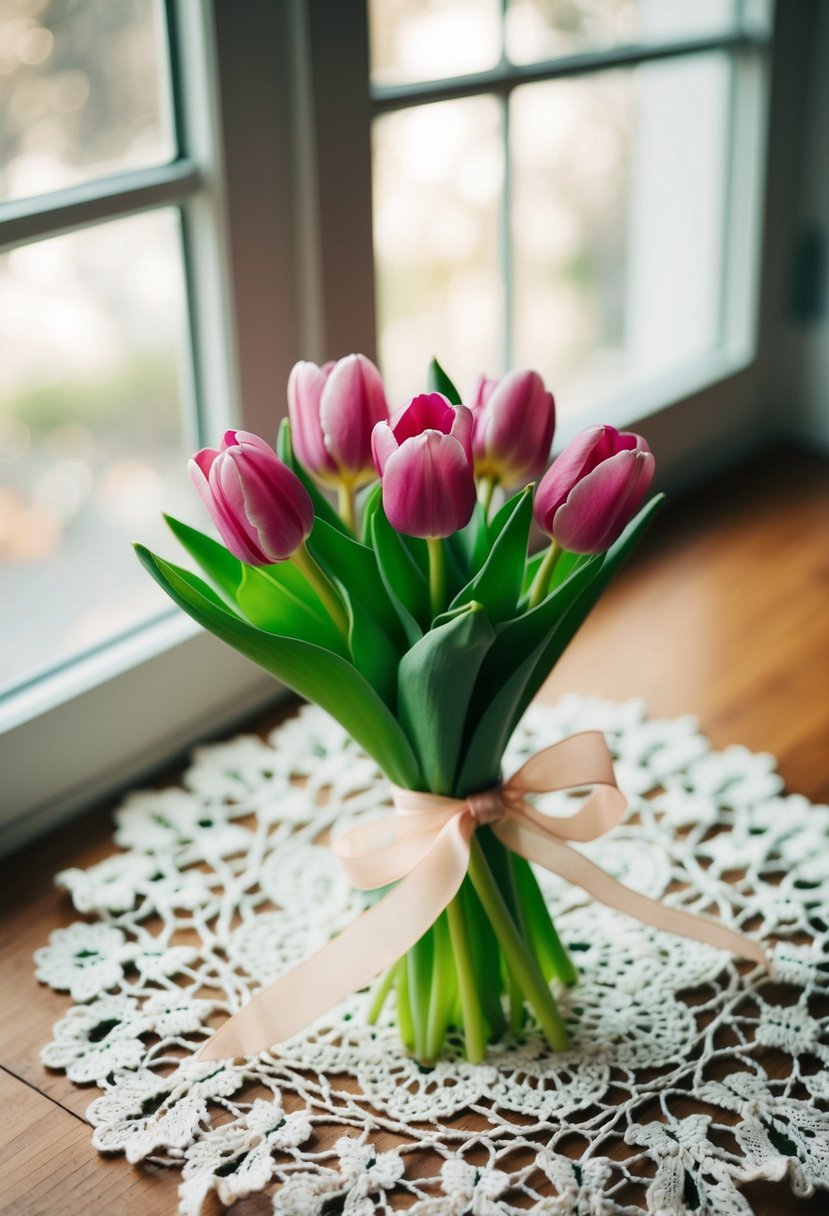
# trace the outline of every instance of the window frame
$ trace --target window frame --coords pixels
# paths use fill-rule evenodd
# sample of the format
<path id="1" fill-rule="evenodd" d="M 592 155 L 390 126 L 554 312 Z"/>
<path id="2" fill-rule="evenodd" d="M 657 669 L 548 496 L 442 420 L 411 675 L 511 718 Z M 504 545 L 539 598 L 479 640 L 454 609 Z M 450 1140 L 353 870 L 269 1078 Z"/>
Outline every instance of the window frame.
<path id="1" fill-rule="evenodd" d="M 375 314 L 371 214 L 371 120 L 378 107 L 391 104 L 390 92 L 371 98 L 366 0 L 246 0 L 244 22 L 232 0 L 166 0 L 177 101 L 178 156 L 171 164 L 90 183 L 38 200 L 0 205 L 0 234 L 19 243 L 151 207 L 180 203 L 193 340 L 192 367 L 200 437 L 214 436 L 232 420 L 273 439 L 291 365 L 298 356 L 320 360 L 358 350 L 375 354 Z M 198 740 L 260 711 L 284 693 L 275 681 L 175 610 L 0 700 L 0 769 L 6 777 L 0 824 L 0 853 L 9 850 L 80 809 L 147 774 Z M 733 171 L 751 182 L 749 209 L 730 191 L 731 226 L 739 218 L 741 238 L 730 249 L 729 275 L 750 273 L 752 290 L 729 303 L 725 320 L 736 338 L 690 387 L 687 378 L 655 385 L 607 408 L 608 421 L 637 422 L 659 454 L 661 484 L 675 487 L 734 458 L 759 434 L 762 409 L 761 370 L 753 356 L 759 302 L 769 51 L 758 52 L 758 34 L 736 38 L 743 62 L 732 106 L 732 146 L 744 162 Z M 620 48 L 612 53 L 616 64 L 654 57 L 653 48 Z M 721 41 L 694 40 L 698 50 Z"/>
<path id="2" fill-rule="evenodd" d="M 304 333 L 294 305 L 299 274 L 292 253 L 299 206 L 293 187 L 297 139 L 278 118 L 292 112 L 300 7 L 250 0 L 243 24 L 227 0 L 165 0 L 177 154 L 170 163 L 100 178 L 47 195 L 0 204 L 0 250 L 164 206 L 179 206 L 190 321 L 194 447 L 234 422 L 275 437 L 284 383 Z M 255 713 L 285 693 L 281 685 L 172 608 L 159 617 L 14 688 L 0 698 L 0 769 L 4 774 L 4 795 L 0 818 L 0 855 L 180 754 L 187 746 Z M 261 113 L 272 113 L 273 121 L 260 131 L 255 164 L 245 145 L 245 134 L 261 124 Z M 263 330 L 260 317 L 290 317 L 276 336 Z M 270 188 L 267 207 L 260 202 L 263 178 Z M 285 71 L 274 72 L 274 47 Z M 248 82 L 246 89 L 231 88 L 229 80 Z"/>

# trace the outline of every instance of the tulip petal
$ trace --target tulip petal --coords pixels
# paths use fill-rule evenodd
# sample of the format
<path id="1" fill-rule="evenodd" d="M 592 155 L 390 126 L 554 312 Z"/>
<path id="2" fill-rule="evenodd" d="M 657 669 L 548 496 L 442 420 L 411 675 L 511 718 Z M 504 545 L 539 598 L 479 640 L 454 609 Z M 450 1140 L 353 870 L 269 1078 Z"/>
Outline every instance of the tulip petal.
<path id="1" fill-rule="evenodd" d="M 256 541 L 255 535 L 246 527 L 242 510 L 243 498 L 234 463 L 224 457 L 212 465 L 210 477 L 210 500 L 206 503 L 219 533 L 230 551 L 241 560 L 254 565 L 266 564 L 268 560 Z"/>
<path id="2" fill-rule="evenodd" d="M 337 467 L 326 447 L 320 416 L 320 406 L 322 394 L 334 364 L 326 364 L 321 368 L 311 362 L 304 361 L 296 364 L 290 374 L 288 384 L 288 405 L 294 450 L 301 464 L 315 477 L 327 484 L 337 485 Z"/>
<path id="3" fill-rule="evenodd" d="M 453 407 L 442 394 L 435 392 L 416 395 L 390 418 L 390 426 L 398 445 L 428 429 L 434 430 L 447 435 L 451 433 L 458 407 Z"/>
<path id="4" fill-rule="evenodd" d="M 556 511 L 553 521 L 553 536 L 563 548 L 580 553 L 597 553 L 606 550 L 620 534 L 646 493 L 655 472 L 655 460 L 649 451 L 625 449 L 598 465 L 574 486 L 563 505 Z"/>
<path id="5" fill-rule="evenodd" d="M 430 429 L 405 441 L 387 460 L 383 474 L 383 504 L 388 520 L 396 530 L 408 535 L 426 538 L 445 537 L 465 526 L 471 516 L 476 500 L 475 484 L 468 456 L 462 444 L 455 438 Z"/>
<path id="6" fill-rule="evenodd" d="M 363 482 L 373 479 L 374 471 L 372 458 L 371 437 L 375 424 L 388 418 L 389 411 L 380 373 L 373 363 L 363 355 L 350 355 L 337 361 L 322 391 L 319 410 L 321 428 L 329 459 L 340 473 Z"/>
<path id="7" fill-rule="evenodd" d="M 592 426 L 577 435 L 553 462 L 539 484 L 534 505 L 535 521 L 542 530 L 551 535 L 554 516 L 566 499 L 575 483 L 597 464 L 595 452 L 604 441 L 606 428 L 602 426 Z"/>
<path id="8" fill-rule="evenodd" d="M 382 421 L 376 424 L 372 432 L 371 443 L 374 462 L 378 474 L 382 476 L 388 459 L 398 450 L 399 445 L 388 422 Z"/>

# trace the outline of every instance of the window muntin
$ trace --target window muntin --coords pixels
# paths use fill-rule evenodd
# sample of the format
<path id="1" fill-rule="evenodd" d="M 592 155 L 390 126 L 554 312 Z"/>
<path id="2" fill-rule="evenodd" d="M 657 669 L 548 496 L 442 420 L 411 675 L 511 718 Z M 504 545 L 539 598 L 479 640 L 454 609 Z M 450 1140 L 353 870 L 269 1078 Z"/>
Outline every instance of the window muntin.
<path id="1" fill-rule="evenodd" d="M 523 0 L 514 0 L 504 11 L 502 54 L 495 67 L 470 75 L 389 85 L 375 72 L 373 91 L 375 142 L 374 202 L 378 348 L 382 370 L 397 391 L 412 392 L 432 354 L 436 354 L 467 389 L 470 364 L 492 375 L 519 364 L 537 366 L 557 390 L 560 417 L 575 420 L 606 414 L 618 419 L 665 383 L 685 396 L 750 358 L 754 329 L 757 249 L 754 225 L 742 221 L 733 199 L 743 198 L 744 214 L 755 215 L 762 185 L 763 69 L 771 31 L 761 3 L 676 4 L 670 23 L 646 0 L 626 6 L 636 16 L 631 35 L 588 39 L 555 53 L 536 39 L 531 62 L 515 62 L 509 26 Z M 439 184 L 423 200 L 426 216 L 409 199 L 409 231 L 420 230 L 420 273 L 409 301 L 392 288 L 402 241 L 389 221 L 402 187 L 388 171 L 385 130 L 421 109 L 450 115 L 463 104 L 488 99 L 501 105 L 500 165 L 490 153 L 477 187 L 489 195 L 496 180 L 503 186 L 488 205 L 499 212 L 499 251 L 484 258 L 490 278 L 477 303 L 484 314 L 486 301 L 501 297 L 501 316 L 493 326 L 489 309 L 484 330 L 489 358 L 480 362 L 481 335 L 454 319 L 452 259 L 429 234 L 441 230 Z M 587 30 L 625 7 L 610 1 L 579 6 Z M 424 281 L 435 284 L 431 325 L 424 324 Z M 532 4 L 537 16 L 565 10 L 564 0 Z M 425 137 L 416 150 L 415 164 L 429 165 Z M 455 187 L 450 173 L 446 191 L 450 208 Z M 405 388 L 398 370 L 398 357 L 408 370 Z M 414 240 L 407 259 L 415 267 Z"/>

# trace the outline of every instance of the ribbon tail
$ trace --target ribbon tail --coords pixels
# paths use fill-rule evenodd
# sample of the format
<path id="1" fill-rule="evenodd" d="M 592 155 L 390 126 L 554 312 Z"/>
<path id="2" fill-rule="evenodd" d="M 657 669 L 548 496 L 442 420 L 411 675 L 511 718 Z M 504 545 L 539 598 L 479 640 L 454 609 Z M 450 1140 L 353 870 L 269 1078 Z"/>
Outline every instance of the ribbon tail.
<path id="1" fill-rule="evenodd" d="M 523 823 L 517 814 L 494 825 L 493 829 L 502 842 L 528 860 L 538 863 L 567 881 L 580 887 L 597 900 L 646 924 L 728 951 L 737 956 L 750 959 L 771 970 L 768 958 L 760 944 L 716 921 L 666 905 L 630 889 L 567 844 L 549 835 L 541 835 L 528 823 Z"/>
<path id="2" fill-rule="evenodd" d="M 360 914 L 337 936 L 289 972 L 252 997 L 246 1005 L 219 1028 L 197 1053 L 197 1058 L 204 1061 L 253 1056 L 301 1031 L 312 1021 L 396 963 L 431 926 L 459 890 L 468 865 L 470 836 L 475 824 L 469 815 L 458 814 L 446 823 L 435 838 L 430 849 L 388 895 L 371 908 Z"/>

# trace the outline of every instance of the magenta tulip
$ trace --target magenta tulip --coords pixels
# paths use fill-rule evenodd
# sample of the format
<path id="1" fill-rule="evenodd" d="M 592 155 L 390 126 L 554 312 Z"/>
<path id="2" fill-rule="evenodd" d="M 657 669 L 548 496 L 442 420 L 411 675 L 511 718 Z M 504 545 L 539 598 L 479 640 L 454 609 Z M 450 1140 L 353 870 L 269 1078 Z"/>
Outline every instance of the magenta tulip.
<path id="1" fill-rule="evenodd" d="M 536 523 L 564 549 L 578 553 L 602 553 L 616 540 L 635 513 L 646 493 L 654 475 L 655 463 L 645 439 L 633 433 L 620 433 L 610 426 L 596 426 L 587 429 L 577 436 L 556 459 L 539 484 L 534 505 Z"/>
<path id="2" fill-rule="evenodd" d="M 356 489 L 375 478 L 371 444 L 372 429 L 377 422 L 388 419 L 389 411 L 380 373 L 371 361 L 363 355 L 352 354 L 335 362 L 329 362 L 320 367 L 310 362 L 299 362 L 293 368 L 288 381 L 288 404 L 294 450 L 302 465 L 322 484 L 335 488 L 344 484 Z"/>
<path id="3" fill-rule="evenodd" d="M 387 517 L 395 529 L 407 535 L 433 539 L 445 537 L 465 526 L 471 516 L 476 500 L 471 444 L 473 421 L 472 412 L 464 405 L 454 406 L 441 394 L 433 392 L 416 396 L 387 422 L 377 423 L 372 434 L 374 460 L 382 481 L 383 504 Z"/>
<path id="4" fill-rule="evenodd" d="M 472 446 L 476 476 L 508 485 L 519 485 L 535 479 L 546 467 L 552 442 L 555 420 L 554 400 L 537 372 L 526 370 L 513 370 L 499 380 L 481 377 L 477 384 L 471 406 L 474 418 Z"/>
<path id="5" fill-rule="evenodd" d="M 309 494 L 298 478 L 277 456 L 265 441 L 250 432 L 229 430 L 224 435 L 221 449 L 204 448 L 189 461 L 190 476 L 228 549 L 241 560 L 256 567 L 286 560 L 303 545 L 313 526 L 314 512 Z"/>

